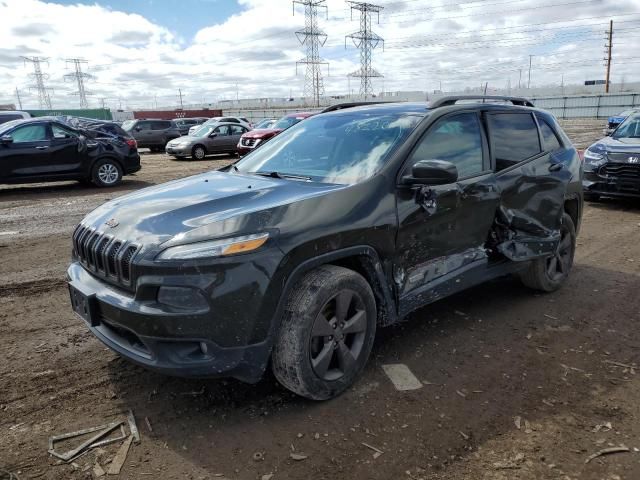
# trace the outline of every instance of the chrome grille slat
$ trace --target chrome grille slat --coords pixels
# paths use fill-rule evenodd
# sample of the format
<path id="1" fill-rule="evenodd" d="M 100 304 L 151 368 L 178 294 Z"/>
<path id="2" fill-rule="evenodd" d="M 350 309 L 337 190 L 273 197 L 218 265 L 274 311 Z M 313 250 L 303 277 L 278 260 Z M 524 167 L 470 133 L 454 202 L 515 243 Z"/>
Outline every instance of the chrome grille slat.
<path id="1" fill-rule="evenodd" d="M 129 243 L 98 230 L 81 225 L 80 224 L 73 233 L 72 240 L 75 256 L 83 266 L 93 274 L 125 287 L 131 287 L 133 279 L 133 259 L 140 249 L 139 245 Z"/>

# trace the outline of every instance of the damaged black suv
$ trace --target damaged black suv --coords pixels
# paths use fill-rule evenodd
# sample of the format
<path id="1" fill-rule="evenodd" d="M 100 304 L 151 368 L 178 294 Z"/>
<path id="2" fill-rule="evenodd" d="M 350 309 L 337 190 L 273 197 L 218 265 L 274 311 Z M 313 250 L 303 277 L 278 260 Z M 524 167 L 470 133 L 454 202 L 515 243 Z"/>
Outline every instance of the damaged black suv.
<path id="1" fill-rule="evenodd" d="M 424 305 L 493 278 L 515 273 L 526 285 L 548 293 L 561 286 L 571 270 L 583 203 L 581 160 L 553 116 L 521 98 L 496 97 L 448 97 L 431 104 L 374 104 L 349 108 L 334 107 L 291 128 L 223 171 L 215 171 L 145 189 L 106 203 L 88 215 L 73 233 L 73 261 L 67 272 L 73 309 L 84 319 L 93 333 L 110 348 L 137 364 L 172 375 L 205 377 L 228 376 L 248 382 L 258 382 L 269 363 L 277 379 L 287 388 L 307 398 L 322 400 L 338 395 L 355 381 L 369 357 L 377 327 L 393 324 Z"/>

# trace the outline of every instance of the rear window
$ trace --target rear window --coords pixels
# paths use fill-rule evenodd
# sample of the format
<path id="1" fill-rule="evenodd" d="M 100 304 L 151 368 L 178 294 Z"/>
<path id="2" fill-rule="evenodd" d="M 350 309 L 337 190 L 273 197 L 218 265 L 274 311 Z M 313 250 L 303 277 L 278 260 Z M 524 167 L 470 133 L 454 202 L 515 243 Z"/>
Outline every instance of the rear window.
<path id="1" fill-rule="evenodd" d="M 23 115 L 13 114 L 0 114 L 0 124 L 19 119 L 23 119 Z"/>
<path id="2" fill-rule="evenodd" d="M 537 127 L 531 114 L 509 113 L 502 113 L 489 115 L 491 141 L 496 162 L 496 170 L 499 171 L 512 166 L 531 157 L 541 153 L 541 149 Z"/>

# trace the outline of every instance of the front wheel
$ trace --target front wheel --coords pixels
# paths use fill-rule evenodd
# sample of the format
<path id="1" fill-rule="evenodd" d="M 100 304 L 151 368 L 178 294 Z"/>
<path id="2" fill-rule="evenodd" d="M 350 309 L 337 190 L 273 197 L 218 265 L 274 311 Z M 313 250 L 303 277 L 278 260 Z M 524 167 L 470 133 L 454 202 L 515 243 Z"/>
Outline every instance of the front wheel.
<path id="1" fill-rule="evenodd" d="M 339 395 L 352 385 L 363 370 L 372 348 L 376 327 L 376 305 L 374 295 L 367 281 L 355 271 L 333 265 L 324 265 L 308 273 L 291 292 L 282 319 L 272 358 L 272 368 L 275 376 L 282 385 L 295 393 L 313 400 L 325 400 Z"/>
<path id="2" fill-rule="evenodd" d="M 192 158 L 196 160 L 201 160 L 205 158 L 206 154 L 206 152 L 203 146 L 198 145 L 193 148 L 192 153 Z"/>
<path id="3" fill-rule="evenodd" d="M 97 187 L 111 187 L 120 183 L 123 174 L 122 169 L 118 163 L 111 159 L 103 159 L 97 161 L 95 165 L 93 166 L 91 180 Z"/>
<path id="4" fill-rule="evenodd" d="M 557 290 L 567 279 L 573 264 L 576 241 L 575 225 L 570 215 L 565 212 L 562 217 L 562 222 L 560 230 L 560 240 L 557 249 L 553 256 L 534 260 L 526 270 L 519 275 L 524 285 L 534 289 L 546 292 L 551 292 Z"/>

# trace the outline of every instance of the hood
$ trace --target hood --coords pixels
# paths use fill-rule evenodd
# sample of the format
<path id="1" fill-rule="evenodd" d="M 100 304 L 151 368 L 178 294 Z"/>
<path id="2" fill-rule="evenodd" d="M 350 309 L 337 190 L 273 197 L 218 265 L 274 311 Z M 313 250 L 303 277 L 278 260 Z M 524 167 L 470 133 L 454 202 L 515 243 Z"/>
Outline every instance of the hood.
<path id="1" fill-rule="evenodd" d="M 283 129 L 255 129 L 257 130 L 252 130 L 242 135 L 242 138 L 268 138 L 274 136 L 283 131 Z"/>
<path id="2" fill-rule="evenodd" d="M 173 139 L 168 142 L 168 144 L 174 144 L 182 142 L 189 142 L 189 143 L 197 141 L 200 137 L 196 137 L 187 135 L 184 135 Z"/>
<path id="3" fill-rule="evenodd" d="M 640 152 L 640 138 L 616 138 L 609 136 L 597 141 L 596 144 L 602 144 L 605 148 L 607 152 L 634 153 Z"/>
<path id="4" fill-rule="evenodd" d="M 174 239 L 166 245 L 177 243 L 187 243 L 217 236 L 242 235 L 270 228 L 271 215 L 265 211 L 309 198 L 325 195 L 346 186 L 269 178 L 260 176 L 226 173 L 214 171 L 144 189 L 106 203 L 86 216 L 82 223 L 120 239 L 142 244 L 145 248 L 158 245 Z"/>

